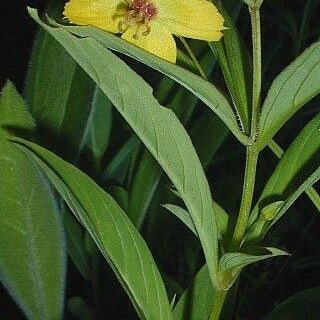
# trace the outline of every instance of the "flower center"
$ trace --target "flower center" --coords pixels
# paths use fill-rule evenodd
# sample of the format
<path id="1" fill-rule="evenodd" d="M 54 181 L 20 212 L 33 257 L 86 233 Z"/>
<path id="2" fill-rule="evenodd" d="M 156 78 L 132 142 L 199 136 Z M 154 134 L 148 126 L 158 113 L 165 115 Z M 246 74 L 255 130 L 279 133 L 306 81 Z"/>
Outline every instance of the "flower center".
<path id="1" fill-rule="evenodd" d="M 139 34 L 145 36 L 150 33 L 150 27 L 149 23 L 157 14 L 157 9 L 154 5 L 150 0 L 129 0 L 124 10 L 123 19 L 119 21 L 118 28 L 121 33 L 127 31 L 131 27 L 136 27 L 136 31 L 133 37 L 138 40 Z"/>

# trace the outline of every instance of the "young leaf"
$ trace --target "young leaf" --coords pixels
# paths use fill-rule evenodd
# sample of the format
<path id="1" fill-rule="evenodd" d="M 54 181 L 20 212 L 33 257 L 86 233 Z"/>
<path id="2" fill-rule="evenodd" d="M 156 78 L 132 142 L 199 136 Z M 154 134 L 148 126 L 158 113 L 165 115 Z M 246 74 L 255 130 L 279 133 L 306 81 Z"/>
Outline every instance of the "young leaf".
<path id="1" fill-rule="evenodd" d="M 270 258 L 278 256 L 289 255 L 284 251 L 276 248 L 268 247 L 249 247 L 245 248 L 241 248 L 241 252 L 233 252 L 225 253 L 221 258 L 219 263 L 222 272 L 226 271 L 237 272 L 246 266 L 250 264 Z"/>
<path id="2" fill-rule="evenodd" d="M 279 211 L 275 219 L 273 219 L 268 227 L 268 229 L 272 227 L 285 213 L 297 199 L 297 198 L 311 186 L 320 180 L 320 166 L 316 171 L 311 174 L 294 192 L 288 197 Z"/>
<path id="3" fill-rule="evenodd" d="M 289 197 L 293 200 L 292 196 L 304 183 L 313 173 L 319 165 L 320 149 L 319 128 L 320 130 L 320 113 L 306 125 L 285 153 L 268 181 L 261 195 L 259 200 L 250 217 L 250 222 L 251 224 L 258 219 L 259 211 L 269 203 L 278 200 L 286 201 L 286 206 L 281 207 L 281 212 L 283 212 L 284 208 L 288 208 L 288 203 L 287 201 Z M 267 224 L 270 225 L 271 221 Z"/>
<path id="4" fill-rule="evenodd" d="M 293 295 L 283 302 L 275 307 L 271 314 L 262 320 L 290 320 L 294 319 L 305 320 L 318 320 L 320 317 L 320 307 L 319 309 L 320 301 L 320 287 L 315 287 L 297 293 Z"/>
<path id="5" fill-rule="evenodd" d="M 232 108 L 225 97 L 223 95 L 214 85 L 198 76 L 184 69 L 169 62 L 163 60 L 113 35 L 93 27 L 75 27 L 59 25 L 52 21 L 51 24 L 55 24 L 56 28 L 67 30 L 71 34 L 75 35 L 78 39 L 81 38 L 84 40 L 94 39 L 107 48 L 120 52 L 136 59 L 144 63 L 170 77 L 185 87 L 197 96 L 217 114 L 225 123 L 231 131 L 242 143 L 246 144 L 251 143 L 251 139 L 244 135 L 238 126 L 235 114 L 233 112 Z M 47 25 L 40 21 L 35 10 L 29 9 L 30 14 L 34 20 L 45 28 L 52 34 L 54 32 L 54 28 Z"/>
<path id="6" fill-rule="evenodd" d="M 223 254 L 219 262 L 219 266 L 223 283 L 224 283 L 225 288 L 229 288 L 233 285 L 242 269 L 247 266 L 253 263 L 277 256 L 288 255 L 287 253 L 282 250 L 270 247 L 244 247 L 238 252 L 230 252 Z"/>
<path id="7" fill-rule="evenodd" d="M 257 143 L 261 149 L 266 146 L 270 140 L 275 134 L 286 122 L 291 116 L 310 100 L 320 92 L 320 42 L 318 41 L 307 49 L 275 79 L 270 89 L 267 97 L 263 105 L 260 121 L 259 131 L 259 135 Z"/>
<path id="8" fill-rule="evenodd" d="M 199 160 L 190 139 L 185 130 L 172 111 L 161 106 L 152 95 L 152 90 L 142 79 L 121 60 L 92 38 L 77 38 L 62 28 L 53 28 L 41 22 L 34 11 L 30 10 L 35 20 L 53 36 L 85 70 L 100 87 L 157 160 L 174 184 L 184 200 L 191 215 L 199 236 L 214 285 L 220 287 L 217 272 L 218 235 L 212 204 L 210 189 Z"/>
<path id="9" fill-rule="evenodd" d="M 265 230 L 269 228 L 268 227 L 269 222 L 276 218 L 277 215 L 284 203 L 284 201 L 277 201 L 275 202 L 270 204 L 265 207 L 261 210 L 261 213 L 257 221 L 253 223 L 252 227 L 249 230 L 246 234 L 244 241 L 245 244 L 249 243 L 251 244 L 260 241 L 263 234 L 265 234 Z"/>
<path id="10" fill-rule="evenodd" d="M 221 4 L 221 1 L 213 1 L 225 19 L 224 25 L 227 27 L 221 40 L 217 42 L 212 42 L 208 44 L 214 53 L 220 65 L 227 85 L 239 117 L 242 127 L 245 132 L 250 133 L 250 122 L 251 112 L 250 114 L 251 105 L 252 85 L 250 81 L 252 74 L 251 57 L 240 36 L 233 21 Z"/>
<path id="11" fill-rule="evenodd" d="M 134 227 L 127 216 L 110 195 L 105 192 L 87 176 L 75 167 L 56 156 L 47 150 L 35 144 L 19 139 L 20 146 L 44 171 L 54 186 L 66 202 L 79 221 L 83 224 L 110 265 L 135 306 L 137 312 L 142 319 L 158 320 L 159 319 L 168 320 L 172 319 L 170 306 L 160 274 L 146 244 Z"/>

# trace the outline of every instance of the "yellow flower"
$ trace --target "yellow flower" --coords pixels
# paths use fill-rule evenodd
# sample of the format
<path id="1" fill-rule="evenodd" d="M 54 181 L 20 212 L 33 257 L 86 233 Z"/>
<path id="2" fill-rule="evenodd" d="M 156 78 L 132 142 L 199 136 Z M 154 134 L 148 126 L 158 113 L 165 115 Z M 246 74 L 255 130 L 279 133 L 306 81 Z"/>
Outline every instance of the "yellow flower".
<path id="1" fill-rule="evenodd" d="M 65 6 L 64 14 L 72 23 L 80 25 L 91 25 L 113 33 L 122 33 L 122 38 L 164 59 L 175 63 L 177 50 L 173 35 L 177 35 L 197 39 L 209 41 L 217 41 L 222 37 L 223 24 L 224 20 L 214 5 L 210 2 L 206 0 L 70 0 Z"/>

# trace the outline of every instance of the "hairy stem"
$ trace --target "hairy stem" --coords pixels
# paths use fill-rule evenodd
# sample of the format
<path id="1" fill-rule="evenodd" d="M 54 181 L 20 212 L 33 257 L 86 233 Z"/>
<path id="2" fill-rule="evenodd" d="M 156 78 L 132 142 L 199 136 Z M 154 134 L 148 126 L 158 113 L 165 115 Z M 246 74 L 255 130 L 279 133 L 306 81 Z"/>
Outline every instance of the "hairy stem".
<path id="1" fill-rule="evenodd" d="M 257 137 L 258 127 L 258 122 L 260 110 L 261 86 L 262 71 L 261 52 L 261 33 L 259 4 L 255 5 L 249 7 L 252 30 L 252 45 L 253 67 L 253 81 L 252 104 L 251 135 L 251 138 L 255 141 Z M 242 197 L 239 214 L 231 244 L 231 250 L 235 250 L 239 248 L 244 237 L 251 209 L 254 189 L 257 163 L 259 152 L 254 147 L 247 147 L 245 173 Z"/>
<path id="2" fill-rule="evenodd" d="M 260 15 L 260 11 L 258 6 L 253 6 L 249 8 L 251 18 L 252 32 L 253 61 L 253 85 L 252 108 L 251 135 L 252 139 L 256 139 L 258 126 L 258 121 L 260 110 L 261 86 L 262 71 L 261 50 L 261 36 Z"/>
<path id="3" fill-rule="evenodd" d="M 248 147 L 246 154 L 246 162 L 244 182 L 243 187 L 242 198 L 240 207 L 239 214 L 232 240 L 230 249 L 231 251 L 236 250 L 240 247 L 242 241 L 245 234 L 246 229 L 251 209 L 252 202 L 255 183 L 256 169 L 258 157 L 258 152 L 253 148 Z"/>
<path id="4" fill-rule="evenodd" d="M 222 312 L 223 305 L 226 297 L 227 291 L 215 291 L 213 305 L 212 310 L 210 315 L 209 320 L 219 320 L 221 312 Z"/>

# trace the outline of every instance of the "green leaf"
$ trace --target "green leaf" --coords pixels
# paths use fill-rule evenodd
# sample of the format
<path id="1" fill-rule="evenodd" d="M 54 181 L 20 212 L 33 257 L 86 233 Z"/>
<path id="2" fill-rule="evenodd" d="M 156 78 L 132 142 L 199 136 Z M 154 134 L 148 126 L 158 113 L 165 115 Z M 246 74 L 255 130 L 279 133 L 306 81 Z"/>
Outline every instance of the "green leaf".
<path id="1" fill-rule="evenodd" d="M 261 213 L 257 221 L 253 223 L 252 227 L 248 231 L 245 236 L 244 242 L 252 244 L 252 243 L 259 242 L 261 239 L 262 241 L 261 236 L 265 233 L 265 229 L 268 228 L 269 221 L 271 221 L 276 218 L 277 215 L 284 203 L 284 201 L 277 201 L 275 202 L 270 204 L 265 207 L 261 210 Z"/>
<path id="2" fill-rule="evenodd" d="M 140 229 L 146 216 L 147 212 L 162 175 L 163 171 L 151 154 L 146 150 L 143 154 L 139 163 L 131 188 L 131 197 L 129 215 L 132 222 L 134 223 L 138 230 Z M 177 91 L 169 102 L 169 108 L 173 110 L 182 123 L 185 123 L 189 120 L 190 116 L 195 108 L 198 100 L 195 96 L 188 92 L 183 88 L 175 89 L 175 83 L 170 79 L 164 78 L 157 89 L 156 96 L 160 96 L 160 100 L 164 101 L 166 97 L 171 96 L 170 92 L 173 90 Z"/>
<path id="3" fill-rule="evenodd" d="M 320 178 L 320 166 L 314 173 L 310 175 L 310 177 L 303 182 L 286 200 L 284 204 L 279 211 L 275 219 L 272 220 L 270 225 L 269 225 L 268 229 L 272 227 L 285 213 L 292 205 L 302 193 L 306 191 L 309 187 L 316 183 Z"/>
<path id="4" fill-rule="evenodd" d="M 91 108 L 84 130 L 78 150 L 78 157 L 83 153 L 87 153 L 91 154 L 92 159 L 94 159 L 96 170 L 98 173 L 100 170 L 100 163 L 101 159 L 105 152 L 109 143 L 112 125 L 112 105 L 110 101 L 97 86 L 94 90 L 93 97 L 91 104 Z"/>
<path id="5" fill-rule="evenodd" d="M 240 273 L 243 268 L 253 263 L 267 259 L 279 256 L 288 255 L 285 251 L 275 248 L 269 247 L 250 247 L 242 247 L 240 252 L 228 252 L 222 255 L 219 262 L 219 266 L 223 283 L 225 288 L 229 288 L 233 285 Z"/>
<path id="6" fill-rule="evenodd" d="M 190 139 L 185 130 L 172 111 L 161 106 L 152 95 L 152 90 L 143 80 L 122 61 L 92 38 L 81 38 L 75 37 L 62 28 L 54 28 L 42 23 L 36 15 L 36 11 L 30 10 L 33 18 L 55 38 L 84 69 L 100 87 L 157 160 L 174 184 L 184 200 L 193 220 L 200 238 L 213 283 L 215 286 L 219 287 L 217 271 L 218 233 L 214 216 L 209 186 L 199 160 Z"/>
<path id="7" fill-rule="evenodd" d="M 162 169 L 152 155 L 147 150 L 143 154 L 138 166 L 131 188 L 130 195 L 130 203 L 129 216 L 131 220 L 138 230 L 140 230 L 144 221 L 148 209 L 155 192 L 158 186 L 161 177 L 163 173 Z"/>
<path id="8" fill-rule="evenodd" d="M 297 293 L 293 295 L 286 300 L 280 304 L 276 306 L 269 316 L 263 319 L 266 320 L 290 320 L 294 319 L 301 320 L 318 320 L 320 317 L 320 307 L 319 309 L 320 301 L 320 287 L 315 287 Z"/>
<path id="9" fill-rule="evenodd" d="M 276 168 L 266 184 L 261 196 L 250 217 L 250 225 L 259 219 L 260 212 L 261 208 L 280 199 L 285 202 L 279 211 L 276 217 L 271 221 L 267 221 L 263 229 L 265 233 L 268 228 L 278 220 L 304 190 L 309 186 L 316 182 L 318 178 L 319 167 L 320 145 L 319 133 L 320 127 L 320 113 L 309 122 L 296 138 L 282 157 Z"/>
<path id="10" fill-rule="evenodd" d="M 276 248 L 268 247 L 248 247 L 246 248 L 242 248 L 240 252 L 232 252 L 226 253 L 221 257 L 220 262 L 220 267 L 222 271 L 228 271 L 237 272 L 246 266 L 250 264 L 270 258 L 278 256 L 289 255 L 284 251 Z"/>
<path id="11" fill-rule="evenodd" d="M 208 269 L 206 265 L 197 273 L 191 284 L 185 291 L 179 300 L 173 311 L 173 316 L 175 320 L 197 320 L 208 319 L 209 315 L 210 315 L 214 298 L 214 291 L 212 285 L 209 280 L 210 278 Z"/>
<path id="12" fill-rule="evenodd" d="M 90 160 L 94 164 L 96 171 L 99 171 L 100 159 L 108 144 L 112 118 L 110 102 L 94 84 L 90 78 L 76 63 L 58 43 L 53 37 L 43 30 L 39 30 L 33 49 L 28 71 L 24 93 L 31 111 L 36 120 L 40 133 L 41 139 L 45 140 L 47 145 L 64 154 L 64 157 L 74 162 L 78 162 L 81 154 L 85 153 L 86 161 Z M 53 0 L 46 12 L 56 17 L 62 10 L 61 0 Z"/>
<path id="13" fill-rule="evenodd" d="M 181 220 L 198 238 L 198 235 L 193 222 L 189 213 L 189 212 L 182 208 L 176 205 L 170 204 L 161 205 Z M 217 226 L 220 234 L 221 236 L 225 236 L 227 232 L 228 223 L 229 221 L 229 217 L 225 210 L 217 203 L 213 201 L 213 206 L 216 217 Z M 179 197 L 180 197 L 179 193 L 178 193 L 174 190 L 170 190 Z"/>
<path id="14" fill-rule="evenodd" d="M 220 65 L 227 85 L 230 93 L 241 124 L 244 131 L 248 133 L 250 132 L 250 127 L 252 92 L 252 84 L 250 83 L 252 76 L 252 68 L 250 55 L 232 19 L 228 14 L 219 1 L 213 1 L 225 19 L 224 25 L 227 27 L 221 40 L 217 42 L 212 42 L 208 44 L 214 53 Z"/>
<path id="15" fill-rule="evenodd" d="M 251 144 L 251 139 L 242 133 L 238 126 L 236 117 L 230 105 L 227 100 L 219 90 L 214 85 L 200 77 L 184 69 L 169 62 L 163 60 L 115 36 L 104 31 L 90 26 L 86 27 L 64 26 L 51 21 L 50 22 L 51 25 L 55 24 L 55 26 L 68 31 L 71 34 L 75 35 L 77 39 L 82 38 L 84 40 L 94 39 L 105 47 L 127 55 L 161 72 L 178 82 L 197 96 L 222 119 L 234 135 L 244 144 Z M 29 13 L 34 19 L 34 20 L 52 33 L 54 28 L 42 23 L 39 19 L 35 10 L 29 8 Z"/>
<path id="16" fill-rule="evenodd" d="M 69 130 L 74 132 L 85 120 L 89 111 L 90 92 L 93 90 L 93 83 L 87 75 L 81 70 L 70 56 L 61 47 L 55 39 L 43 30 L 40 30 L 35 41 L 27 75 L 24 95 L 31 111 L 36 120 L 38 127 L 44 130 L 46 134 L 50 133 L 50 144 L 55 148 L 61 135 L 68 138 L 70 144 L 70 136 L 64 134 L 62 128 L 64 120 L 69 109 L 72 109 L 72 117 L 70 117 Z M 48 10 L 54 16 L 56 16 L 58 9 L 61 5 L 58 1 L 53 1 Z M 78 141 L 72 145 L 75 150 L 82 135 L 78 132 L 72 136 Z"/>
<path id="17" fill-rule="evenodd" d="M 102 176 L 102 180 L 104 183 L 109 180 L 112 181 L 117 182 L 121 185 L 123 183 L 127 174 L 128 169 L 132 155 L 139 149 L 141 143 L 139 139 L 135 136 L 130 137 L 126 143 L 125 143 L 111 160 L 103 172 Z"/>
<path id="18" fill-rule="evenodd" d="M 0 151 L 0 258 L 0 278 L 9 293 L 25 314 L 28 319 L 61 319 L 63 315 L 65 275 L 66 266 L 65 247 L 62 223 L 58 206 L 53 192 L 39 168 L 30 161 L 26 155 L 13 145 L 2 141 Z"/>
<path id="19" fill-rule="evenodd" d="M 62 223 L 58 205 L 53 192 L 40 170 L 18 149 L 4 139 L 0 145 L 0 279 L 13 298 L 29 319 L 61 319 L 63 310 L 64 297 L 65 269 L 66 265 L 65 246 Z M 28 133 L 34 129 L 35 124 L 23 101 L 12 84 L 8 82 L 2 92 L 0 99 L 0 139 L 7 138 L 17 133 Z"/>
<path id="20" fill-rule="evenodd" d="M 307 49 L 275 79 L 268 93 L 268 95 L 263 105 L 260 120 L 259 135 L 257 143 L 261 149 L 266 145 L 275 134 L 287 121 L 291 116 L 310 100 L 320 92 L 320 42 L 318 41 Z"/>
<path id="21" fill-rule="evenodd" d="M 189 212 L 182 208 L 176 205 L 170 204 L 164 204 L 163 207 L 165 208 L 177 217 L 192 231 L 194 235 L 198 237 L 198 235 L 193 222 L 190 216 Z"/>
<path id="22" fill-rule="evenodd" d="M 1 93 L 0 104 L 0 140 L 6 139 L 6 138 L 16 134 L 23 133 L 25 134 L 33 131 L 35 127 L 35 123 L 32 117 L 28 111 L 23 100 L 12 83 L 9 80 L 3 88 Z"/>
<path id="23" fill-rule="evenodd" d="M 68 306 L 73 316 L 78 320 L 92 320 L 94 319 L 94 315 L 92 311 L 86 304 L 81 297 L 76 296 L 69 299 L 68 304 Z"/>
<path id="24" fill-rule="evenodd" d="M 90 261 L 88 253 L 86 250 L 85 244 L 84 233 L 79 224 L 72 215 L 72 213 L 65 210 L 64 215 L 63 213 L 65 231 L 66 233 L 66 238 L 67 250 L 70 257 L 78 270 L 85 279 L 89 280 L 91 277 Z"/>
<path id="25" fill-rule="evenodd" d="M 110 265 L 135 306 L 137 312 L 142 319 L 156 320 L 161 319 L 172 319 L 170 307 L 162 279 L 150 252 L 143 239 L 131 223 L 127 216 L 110 195 L 105 192 L 91 179 L 75 167 L 56 156 L 47 150 L 35 144 L 19 139 L 22 148 L 44 171 L 52 183 L 78 219 L 83 224 Z"/>
<path id="26" fill-rule="evenodd" d="M 116 201 L 122 209 L 126 212 L 128 211 L 129 203 L 129 197 L 127 191 L 123 188 L 120 186 L 114 185 L 109 188 L 108 189 L 108 190 L 110 194 Z"/>

